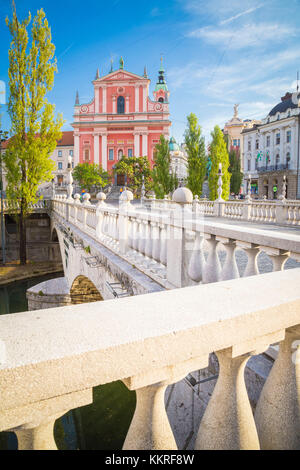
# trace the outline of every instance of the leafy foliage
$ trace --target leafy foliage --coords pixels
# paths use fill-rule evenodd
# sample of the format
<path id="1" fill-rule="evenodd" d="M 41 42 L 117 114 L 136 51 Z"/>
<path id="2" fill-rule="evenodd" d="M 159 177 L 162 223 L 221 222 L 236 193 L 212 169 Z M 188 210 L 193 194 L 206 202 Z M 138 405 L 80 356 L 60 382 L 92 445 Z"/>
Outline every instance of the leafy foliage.
<path id="1" fill-rule="evenodd" d="M 231 176 L 228 170 L 229 166 L 229 157 L 225 140 L 222 132 L 219 126 L 215 126 L 214 130 L 211 134 L 212 137 L 212 141 L 210 145 L 210 157 L 212 164 L 211 170 L 209 176 L 209 180 L 210 200 L 216 200 L 218 196 L 217 190 L 218 188 L 218 177 L 219 163 L 223 164 L 222 165 L 222 174 L 223 172 L 222 181 L 222 198 L 227 201 L 229 197 L 230 183 L 230 178 Z"/>
<path id="2" fill-rule="evenodd" d="M 95 164 L 83 163 L 84 164 L 79 164 L 74 168 L 73 173 L 73 178 L 77 181 L 81 188 L 91 192 L 93 186 L 96 186 L 97 189 L 104 186 L 108 183 L 109 177 L 108 173 L 102 169 L 99 165 Z"/>
<path id="3" fill-rule="evenodd" d="M 193 195 L 201 196 L 203 183 L 205 179 L 207 159 L 205 153 L 205 143 L 204 138 L 201 134 L 201 128 L 198 124 L 198 120 L 195 114 L 191 113 L 187 118 L 188 126 L 185 132 L 185 144 L 188 157 L 188 166 L 187 187 L 192 191 Z"/>
<path id="4" fill-rule="evenodd" d="M 153 187 L 156 197 L 160 199 L 163 199 L 165 195 L 166 195 L 173 191 L 178 185 L 178 180 L 176 174 L 170 172 L 170 166 L 171 160 L 169 146 L 169 141 L 165 139 L 165 138 L 162 134 L 160 137 L 160 142 L 156 145 L 154 155 L 154 166 L 152 171 Z"/>
<path id="5" fill-rule="evenodd" d="M 151 171 L 149 161 L 147 157 L 129 157 L 123 156 L 121 160 L 119 160 L 115 166 L 114 170 L 114 174 L 123 175 L 127 176 L 127 185 L 133 192 L 135 194 L 140 190 L 142 185 L 143 177 L 144 175 L 144 181 L 146 192 L 150 190 L 152 186 L 151 175 Z"/>
<path id="6" fill-rule="evenodd" d="M 240 154 L 239 150 L 236 150 L 232 149 L 229 153 L 229 163 L 230 161 L 229 172 L 231 173 L 230 186 L 230 193 L 238 194 L 240 193 L 240 189 L 243 177 L 243 173 L 241 171 Z"/>
<path id="7" fill-rule="evenodd" d="M 31 14 L 20 23 L 14 7 L 12 20 L 5 19 L 12 38 L 9 53 L 9 95 L 8 110 L 11 121 L 11 138 L 4 159 L 6 168 L 7 188 L 7 197 L 11 203 L 19 202 L 20 206 L 19 222 L 20 226 L 20 258 L 22 264 L 26 263 L 26 236 L 25 221 L 30 212 L 30 205 L 38 201 L 37 189 L 40 184 L 51 180 L 54 165 L 50 157 L 62 135 L 61 130 L 63 120 L 60 113 L 55 120 L 54 115 L 55 106 L 48 102 L 46 95 L 53 87 L 55 71 L 57 73 L 57 63 L 54 57 L 55 47 L 52 41 L 50 28 L 43 9 L 38 11 L 32 22 L 30 38 L 31 42 L 29 46 L 28 26 L 31 22 Z"/>

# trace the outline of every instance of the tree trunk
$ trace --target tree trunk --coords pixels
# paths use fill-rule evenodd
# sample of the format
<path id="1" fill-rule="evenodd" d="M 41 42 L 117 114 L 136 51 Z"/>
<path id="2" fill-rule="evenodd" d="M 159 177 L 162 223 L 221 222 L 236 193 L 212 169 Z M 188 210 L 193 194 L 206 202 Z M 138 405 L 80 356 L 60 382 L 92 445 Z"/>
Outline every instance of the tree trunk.
<path id="1" fill-rule="evenodd" d="M 22 265 L 26 265 L 27 260 L 26 247 L 26 219 L 24 216 L 23 204 L 23 200 L 21 200 L 21 207 L 19 223 L 20 241 L 20 264 Z"/>

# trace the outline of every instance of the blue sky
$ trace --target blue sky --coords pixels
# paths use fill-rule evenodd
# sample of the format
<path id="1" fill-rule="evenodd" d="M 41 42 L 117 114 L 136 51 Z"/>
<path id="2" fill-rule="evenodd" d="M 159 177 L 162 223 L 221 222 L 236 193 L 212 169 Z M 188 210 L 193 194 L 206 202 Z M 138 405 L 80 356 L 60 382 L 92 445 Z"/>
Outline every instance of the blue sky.
<path id="1" fill-rule="evenodd" d="M 77 88 L 82 102 L 92 99 L 92 81 L 99 66 L 101 75 L 109 71 L 111 57 L 117 69 L 121 54 L 125 61 L 125 69 L 141 75 L 146 64 L 151 82 L 151 95 L 155 85 L 161 54 L 163 55 L 170 95 L 170 105 L 173 135 L 181 143 L 186 125 L 186 116 L 191 112 L 195 113 L 207 139 L 215 124 L 222 125 L 233 116 L 233 104 L 240 103 L 239 113 L 242 118 L 263 118 L 286 91 L 294 91 L 296 84 L 296 73 L 300 68 L 300 0 L 261 0 L 229 0 L 167 0 L 163 2 L 154 0 L 112 0 L 108 1 L 94 0 L 77 1 L 16 0 L 18 14 L 21 19 L 30 11 L 33 15 L 41 6 L 45 11 L 52 30 L 59 70 L 49 100 L 56 104 L 56 110 L 63 113 L 66 122 L 64 129 L 69 131 Z M 11 13 L 9 0 L 0 0 L 0 80 L 7 82 L 8 56 L 10 37 L 4 18 Z M 9 128 L 9 122 L 3 106 L 3 128 Z"/>

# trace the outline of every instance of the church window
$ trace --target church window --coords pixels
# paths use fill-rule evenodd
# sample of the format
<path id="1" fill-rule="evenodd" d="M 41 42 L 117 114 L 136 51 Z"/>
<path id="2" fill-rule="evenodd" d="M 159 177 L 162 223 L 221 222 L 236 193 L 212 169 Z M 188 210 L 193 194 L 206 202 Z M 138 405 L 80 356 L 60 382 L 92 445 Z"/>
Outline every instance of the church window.
<path id="1" fill-rule="evenodd" d="M 112 161 L 114 160 L 114 150 L 113 149 L 109 149 L 109 160 Z"/>
<path id="2" fill-rule="evenodd" d="M 128 157 L 133 157 L 133 149 L 128 149 Z"/>
<path id="3" fill-rule="evenodd" d="M 117 102 L 117 114 L 124 114 L 125 112 L 125 100 L 123 96 L 119 96 Z"/>
<path id="4" fill-rule="evenodd" d="M 161 96 L 158 100 L 159 102 L 164 103 L 164 100 Z"/>
<path id="5" fill-rule="evenodd" d="M 123 156 L 123 151 L 121 148 L 118 152 L 118 160 L 121 160 Z"/>
<path id="6" fill-rule="evenodd" d="M 89 157 L 89 149 L 85 149 L 84 152 L 84 161 L 87 162 L 88 162 L 90 158 Z"/>

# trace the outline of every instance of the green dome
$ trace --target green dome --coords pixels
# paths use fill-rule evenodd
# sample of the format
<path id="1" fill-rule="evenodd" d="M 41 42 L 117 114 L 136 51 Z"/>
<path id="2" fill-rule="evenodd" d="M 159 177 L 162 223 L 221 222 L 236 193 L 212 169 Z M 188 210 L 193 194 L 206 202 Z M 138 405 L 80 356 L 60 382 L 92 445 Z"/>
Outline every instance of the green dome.
<path id="1" fill-rule="evenodd" d="M 180 150 L 179 146 L 176 142 L 175 138 L 173 137 L 171 137 L 169 144 L 169 150 L 172 151 L 178 151 Z"/>

